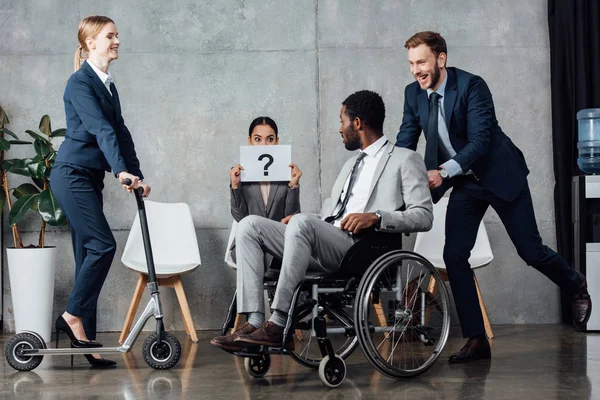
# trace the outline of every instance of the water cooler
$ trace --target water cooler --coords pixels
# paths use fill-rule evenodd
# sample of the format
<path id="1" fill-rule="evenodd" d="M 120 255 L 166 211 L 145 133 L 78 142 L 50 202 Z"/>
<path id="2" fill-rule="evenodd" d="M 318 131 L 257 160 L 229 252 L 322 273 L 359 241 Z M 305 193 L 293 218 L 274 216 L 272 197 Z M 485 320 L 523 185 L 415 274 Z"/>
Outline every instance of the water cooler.
<path id="1" fill-rule="evenodd" d="M 572 185 L 572 217 L 574 234 L 573 267 L 585 275 L 588 283 L 588 288 L 593 304 L 591 317 L 587 324 L 586 330 L 600 331 L 600 175 L 585 175 L 573 177 Z"/>
<path id="2" fill-rule="evenodd" d="M 592 308 L 592 313 L 586 327 L 587 331 L 600 331 L 600 109 L 584 109 L 577 112 L 578 126 L 578 148 L 579 152 L 578 165 L 580 169 L 588 175 L 574 176 L 572 182 L 572 216 L 574 240 L 573 257 L 573 267 L 583 273 L 586 277 L 592 302 L 598 304 Z"/>

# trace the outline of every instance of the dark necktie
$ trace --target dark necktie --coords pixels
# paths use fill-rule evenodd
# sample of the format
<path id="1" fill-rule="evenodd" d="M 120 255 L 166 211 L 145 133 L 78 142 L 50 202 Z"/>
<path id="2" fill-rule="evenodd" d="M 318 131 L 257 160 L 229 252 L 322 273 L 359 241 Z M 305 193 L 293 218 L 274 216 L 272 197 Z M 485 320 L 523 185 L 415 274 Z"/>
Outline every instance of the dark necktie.
<path id="1" fill-rule="evenodd" d="M 329 223 L 333 223 L 334 221 L 342 216 L 345 210 L 346 206 L 348 202 L 359 171 L 358 170 L 359 165 L 363 158 L 366 156 L 366 152 L 361 152 L 358 157 L 353 167 L 350 177 L 348 186 L 343 200 L 340 208 L 336 215 L 330 216 L 324 220 Z"/>
<path id="2" fill-rule="evenodd" d="M 432 92 L 429 98 L 429 117 L 426 143 L 425 158 L 425 162 L 427 170 L 434 170 L 439 167 L 438 160 L 438 143 L 439 137 L 438 126 L 439 100 L 442 96 L 436 92 Z"/>

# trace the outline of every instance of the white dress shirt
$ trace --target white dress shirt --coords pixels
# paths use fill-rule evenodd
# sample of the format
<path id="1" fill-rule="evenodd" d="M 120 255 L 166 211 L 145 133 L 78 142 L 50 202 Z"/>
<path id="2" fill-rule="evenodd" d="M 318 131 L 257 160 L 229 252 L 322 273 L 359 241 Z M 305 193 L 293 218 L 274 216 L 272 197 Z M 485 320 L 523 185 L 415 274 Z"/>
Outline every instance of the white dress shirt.
<path id="1" fill-rule="evenodd" d="M 389 141 L 383 136 L 362 151 L 367 154 L 358 166 L 358 175 L 354 184 L 343 215 L 334 222 L 334 226 L 340 228 L 341 222 L 348 214 L 355 213 L 363 213 L 367 204 L 369 193 L 377 166 L 384 152 L 385 144 Z M 349 174 L 340 197 L 339 202 L 331 215 L 336 215 L 346 195 L 351 173 Z"/>
<path id="2" fill-rule="evenodd" d="M 111 95 L 113 95 L 110 89 L 110 83 L 114 81 L 110 73 L 105 73 L 98 68 L 91 60 L 88 59 L 84 62 L 87 62 L 98 76 Z"/>

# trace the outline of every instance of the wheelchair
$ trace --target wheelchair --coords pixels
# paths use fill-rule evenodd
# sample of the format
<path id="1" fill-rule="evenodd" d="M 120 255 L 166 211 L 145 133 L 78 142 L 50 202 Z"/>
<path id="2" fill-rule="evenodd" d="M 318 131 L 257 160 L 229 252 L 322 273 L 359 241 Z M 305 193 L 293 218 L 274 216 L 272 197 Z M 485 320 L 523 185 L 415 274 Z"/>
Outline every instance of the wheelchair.
<path id="1" fill-rule="evenodd" d="M 234 355 L 245 357 L 244 366 L 249 375 L 256 378 L 263 377 L 270 369 L 270 355 L 289 355 L 303 366 L 318 370 L 319 377 L 326 386 L 334 388 L 344 381 L 346 374 L 345 359 L 360 345 L 367 360 L 381 373 L 392 378 L 408 378 L 424 373 L 436 362 L 446 344 L 450 327 L 448 291 L 436 268 L 423 257 L 416 253 L 402 250 L 402 234 L 368 232 L 351 247 L 334 273 L 309 271 L 303 281 L 294 292 L 284 332 L 284 338 L 280 347 L 248 346 L 239 351 L 228 351 Z M 222 330 L 223 336 L 233 327 L 236 314 L 236 294 L 234 294 Z M 268 294 L 270 305 L 277 284 L 276 276 L 271 269 L 265 276 L 264 287 Z M 286 348 L 286 338 L 291 335 L 294 342 L 294 349 Z"/>

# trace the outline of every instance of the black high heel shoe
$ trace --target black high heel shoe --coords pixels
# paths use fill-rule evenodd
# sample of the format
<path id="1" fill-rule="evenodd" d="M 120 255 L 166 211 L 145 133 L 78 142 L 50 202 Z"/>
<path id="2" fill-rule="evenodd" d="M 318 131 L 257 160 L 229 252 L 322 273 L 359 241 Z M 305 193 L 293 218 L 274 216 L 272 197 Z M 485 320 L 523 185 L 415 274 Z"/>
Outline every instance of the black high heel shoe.
<path id="1" fill-rule="evenodd" d="M 72 347 L 77 348 L 93 348 L 104 347 L 101 343 L 80 340 L 76 338 L 72 330 L 68 324 L 65 320 L 62 315 L 57 318 L 55 323 L 56 335 L 56 346 L 58 349 L 59 337 L 59 332 L 61 331 L 65 333 L 70 338 Z"/>
<path id="2" fill-rule="evenodd" d="M 85 357 L 92 367 L 101 368 L 111 367 L 116 366 L 116 362 L 114 361 L 102 358 L 99 359 L 90 354 L 84 354 Z"/>

